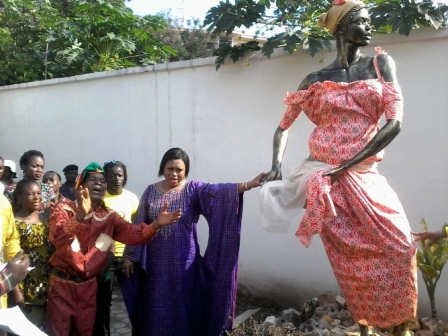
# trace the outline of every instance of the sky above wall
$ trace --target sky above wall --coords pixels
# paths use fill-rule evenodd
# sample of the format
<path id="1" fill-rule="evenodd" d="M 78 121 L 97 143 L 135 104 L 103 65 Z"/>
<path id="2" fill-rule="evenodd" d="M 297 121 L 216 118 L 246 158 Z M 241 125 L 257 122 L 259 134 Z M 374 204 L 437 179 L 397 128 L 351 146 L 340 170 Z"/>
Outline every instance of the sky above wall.
<path id="1" fill-rule="evenodd" d="M 201 19 L 204 19 L 205 15 L 209 8 L 217 5 L 221 0 L 150 0 L 132 0 L 126 5 L 133 9 L 134 13 L 141 15 L 154 14 L 166 9 L 170 9 L 174 17 L 184 17 L 185 20 L 194 17 Z M 437 2 L 448 4 L 448 0 L 437 0 Z"/>
<path id="2" fill-rule="evenodd" d="M 132 0 L 126 5 L 129 7 L 138 15 L 154 14 L 166 9 L 171 9 L 171 12 L 174 17 L 183 17 L 186 19 L 193 17 L 204 19 L 206 13 L 208 9 L 218 4 L 220 0 L 162 0 L 164 1 L 156 0 Z"/>

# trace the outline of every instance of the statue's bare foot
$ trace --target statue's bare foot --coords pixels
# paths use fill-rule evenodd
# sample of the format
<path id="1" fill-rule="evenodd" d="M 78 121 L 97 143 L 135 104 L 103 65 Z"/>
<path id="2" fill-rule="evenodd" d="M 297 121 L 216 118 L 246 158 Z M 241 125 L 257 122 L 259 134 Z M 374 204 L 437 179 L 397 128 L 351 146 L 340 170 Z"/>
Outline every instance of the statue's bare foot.
<path id="1" fill-rule="evenodd" d="M 374 327 L 370 326 L 366 326 L 360 325 L 360 336 L 374 336 L 375 334 L 375 332 Z"/>
<path id="2" fill-rule="evenodd" d="M 409 328 L 409 325 L 408 321 L 397 326 L 394 326 L 393 331 L 393 335 L 396 336 L 412 336 L 412 333 Z"/>

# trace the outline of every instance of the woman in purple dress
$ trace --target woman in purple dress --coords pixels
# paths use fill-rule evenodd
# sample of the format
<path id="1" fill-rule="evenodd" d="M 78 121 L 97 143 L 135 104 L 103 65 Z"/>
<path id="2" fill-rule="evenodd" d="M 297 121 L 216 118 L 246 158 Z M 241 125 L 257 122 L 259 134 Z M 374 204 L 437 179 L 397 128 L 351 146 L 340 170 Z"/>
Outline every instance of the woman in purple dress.
<path id="1" fill-rule="evenodd" d="M 252 180 L 244 183 L 212 184 L 186 180 L 189 172 L 189 158 L 186 152 L 179 148 L 172 148 L 166 152 L 161 161 L 159 175 L 165 177 L 162 181 L 149 185 L 142 196 L 135 220 L 141 222 L 151 221 L 165 203 L 170 202 L 170 208 L 182 209 L 182 217 L 177 223 L 169 228 L 161 228 L 150 244 L 138 246 L 126 246 L 124 271 L 127 277 L 123 285 L 123 293 L 133 328 L 133 335 L 146 336 L 223 336 L 232 326 L 236 294 L 237 271 L 240 240 L 243 197 L 243 192 L 259 186 L 265 174 L 260 174 Z M 203 257 L 200 253 L 197 235 L 197 225 L 200 215 L 204 216 L 209 226 L 209 241 Z"/>

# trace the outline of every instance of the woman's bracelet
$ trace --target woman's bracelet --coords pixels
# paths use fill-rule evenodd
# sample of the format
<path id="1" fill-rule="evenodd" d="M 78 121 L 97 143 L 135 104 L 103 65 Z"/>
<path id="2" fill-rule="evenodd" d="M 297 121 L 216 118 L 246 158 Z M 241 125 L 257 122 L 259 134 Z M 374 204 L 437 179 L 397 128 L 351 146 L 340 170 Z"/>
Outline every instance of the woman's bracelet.
<path id="1" fill-rule="evenodd" d="M 243 185 L 246 191 L 248 191 L 252 189 L 248 187 L 248 182 L 244 182 Z"/>

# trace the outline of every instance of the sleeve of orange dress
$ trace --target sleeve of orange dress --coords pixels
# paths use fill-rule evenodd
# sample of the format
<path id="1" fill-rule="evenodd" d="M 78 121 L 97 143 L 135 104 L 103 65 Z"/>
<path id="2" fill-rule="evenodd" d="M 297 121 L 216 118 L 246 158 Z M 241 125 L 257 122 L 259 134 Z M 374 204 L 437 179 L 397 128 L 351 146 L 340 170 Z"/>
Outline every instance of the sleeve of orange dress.
<path id="1" fill-rule="evenodd" d="M 403 97 L 401 93 L 401 89 L 398 83 L 392 83 L 386 82 L 388 83 L 384 83 L 383 90 L 383 106 L 385 115 L 387 120 L 391 120 L 392 119 L 397 120 L 401 122 L 403 121 Z"/>
<path id="2" fill-rule="evenodd" d="M 385 114 L 386 120 L 397 120 L 402 122 L 403 118 L 403 98 L 401 93 L 401 89 L 398 83 L 390 82 L 386 82 L 382 76 L 378 61 L 378 55 L 387 55 L 387 53 L 379 47 L 375 48 L 377 55 L 373 57 L 373 62 L 377 76 L 377 78 L 381 80 L 383 91 L 382 101 L 383 105 L 383 113 Z"/>
<path id="3" fill-rule="evenodd" d="M 282 117 L 280 122 L 279 127 L 284 130 L 288 130 L 292 125 L 298 117 L 302 110 L 301 105 L 296 102 L 295 97 L 297 96 L 297 92 L 293 93 L 287 93 L 283 103 L 287 105 L 287 107 Z"/>

